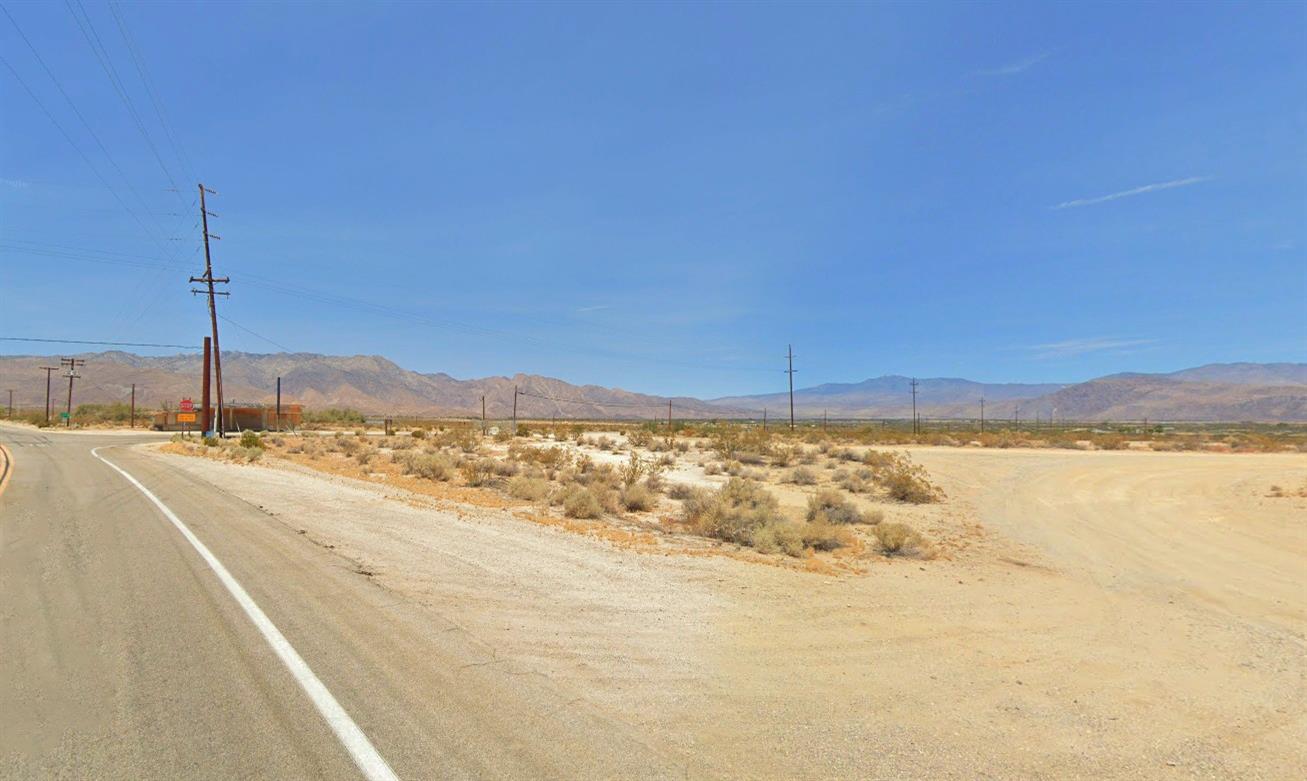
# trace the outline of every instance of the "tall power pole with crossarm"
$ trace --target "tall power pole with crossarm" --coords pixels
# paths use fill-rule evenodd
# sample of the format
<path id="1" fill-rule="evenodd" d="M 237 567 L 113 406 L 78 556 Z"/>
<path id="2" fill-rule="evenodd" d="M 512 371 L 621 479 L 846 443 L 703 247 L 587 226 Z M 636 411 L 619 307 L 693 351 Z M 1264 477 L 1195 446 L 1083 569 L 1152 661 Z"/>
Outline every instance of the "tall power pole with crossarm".
<path id="1" fill-rule="evenodd" d="M 796 371 L 793 367 L 793 360 L 792 345 L 787 345 L 787 355 L 788 367 L 786 371 L 789 379 L 789 401 L 790 423 L 790 429 L 794 430 L 795 426 L 794 407 L 794 394 L 793 375 Z"/>
<path id="2" fill-rule="evenodd" d="M 220 438 L 224 433 L 224 403 L 215 296 L 220 295 L 228 296 L 229 292 L 216 292 L 214 284 L 226 284 L 230 281 L 228 277 L 213 277 L 210 246 L 210 239 L 220 239 L 221 237 L 208 233 L 208 216 L 218 216 L 207 211 L 205 198 L 206 193 L 217 195 L 216 191 L 207 189 L 203 184 L 199 184 L 199 201 L 202 221 L 205 258 L 205 274 L 200 277 L 190 277 L 191 283 L 202 283 L 208 286 L 206 290 L 191 290 L 192 294 L 207 294 L 212 334 L 212 357 L 214 370 L 217 410 L 215 430 Z"/>

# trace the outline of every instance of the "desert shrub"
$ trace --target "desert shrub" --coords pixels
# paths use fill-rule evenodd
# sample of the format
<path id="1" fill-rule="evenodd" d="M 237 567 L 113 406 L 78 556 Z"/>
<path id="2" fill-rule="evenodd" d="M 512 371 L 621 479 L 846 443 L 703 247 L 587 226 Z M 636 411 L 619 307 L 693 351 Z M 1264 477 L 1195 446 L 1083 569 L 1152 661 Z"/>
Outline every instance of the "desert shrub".
<path id="1" fill-rule="evenodd" d="M 856 507 L 838 491 L 833 489 L 823 489 L 808 499 L 806 518 L 809 522 L 825 522 L 835 524 L 850 524 L 863 522 L 862 515 Z"/>
<path id="2" fill-rule="evenodd" d="M 761 453 L 749 451 L 741 451 L 736 453 L 736 462 L 749 465 L 761 465 L 767 462 L 766 457 Z"/>
<path id="3" fill-rule="evenodd" d="M 492 462 L 492 468 L 494 475 L 502 477 L 511 477 L 519 473 L 520 468 L 518 462 L 511 460 L 497 460 Z"/>
<path id="4" fill-rule="evenodd" d="M 874 480 L 885 488 L 891 498 L 897 501 L 918 504 L 937 502 L 942 498 L 942 491 L 930 482 L 924 468 L 912 462 L 907 456 L 887 453 L 867 454 L 863 459 L 872 472 Z"/>
<path id="5" fill-rule="evenodd" d="M 683 483 L 671 483 L 666 492 L 669 497 L 676 500 L 686 500 L 694 491 L 693 487 Z"/>
<path id="6" fill-rule="evenodd" d="M 659 474 L 666 469 L 667 465 L 660 460 L 648 459 L 642 459 L 635 451 L 631 451 L 627 462 L 620 469 L 618 474 L 622 483 L 626 486 L 631 486 L 638 482 L 641 478 Z"/>
<path id="7" fill-rule="evenodd" d="M 871 509 L 873 510 L 864 511 L 862 515 L 863 524 L 864 523 L 872 525 L 879 524 L 884 520 L 884 512 L 879 509 Z"/>
<path id="8" fill-rule="evenodd" d="M 708 462 L 703 467 L 705 475 L 715 475 L 720 474 L 723 470 L 722 465 L 716 462 Z"/>
<path id="9" fill-rule="evenodd" d="M 337 438 L 334 443 L 334 447 L 341 452 L 347 454 L 352 454 L 364 446 L 357 439 L 351 438 Z"/>
<path id="10" fill-rule="evenodd" d="M 243 448 L 252 448 L 263 449 L 264 444 L 258 434 L 251 430 L 246 430 L 241 433 L 239 442 L 239 446 Z"/>
<path id="11" fill-rule="evenodd" d="M 401 452 L 392 455 L 392 461 L 400 465 L 405 473 L 428 479 L 444 482 L 452 479 L 456 465 L 454 460 L 443 454 L 428 454 Z"/>
<path id="12" fill-rule="evenodd" d="M 646 511 L 652 509 L 656 500 L 655 493 L 644 483 L 634 483 L 623 487 L 620 494 L 621 505 L 628 511 Z"/>
<path id="13" fill-rule="evenodd" d="M 805 547 L 803 529 L 797 524 L 786 521 L 773 521 L 761 525 L 752 530 L 749 542 L 750 546 L 762 553 L 771 553 L 782 552 L 791 556 L 800 556 L 804 553 Z"/>
<path id="14" fill-rule="evenodd" d="M 846 475 L 837 482 L 841 488 L 851 493 L 857 494 L 866 493 L 870 490 L 870 486 L 866 480 L 857 475 Z"/>
<path id="15" fill-rule="evenodd" d="M 818 479 L 816 473 L 805 467 L 800 466 L 791 471 L 789 478 L 789 482 L 799 485 L 813 485 L 817 483 Z"/>
<path id="16" fill-rule="evenodd" d="M 507 487 L 508 494 L 515 498 L 532 501 L 544 500 L 550 493 L 551 487 L 549 480 L 524 476 L 517 476 L 509 480 Z"/>
<path id="17" fill-rule="evenodd" d="M 730 461 L 724 465 L 724 471 L 731 476 L 738 477 L 742 475 L 744 471 L 744 467 L 742 463 L 738 461 Z"/>
<path id="18" fill-rule="evenodd" d="M 537 464 L 549 469 L 557 469 L 564 468 L 571 464 L 573 460 L 572 454 L 567 448 L 559 446 L 543 447 L 534 447 L 514 442 L 509 448 L 508 452 L 509 458 L 526 463 Z"/>
<path id="19" fill-rule="evenodd" d="M 690 448 L 690 442 L 683 440 L 675 440 L 673 443 L 673 449 L 678 453 L 684 454 L 689 452 Z"/>
<path id="20" fill-rule="evenodd" d="M 562 495 L 561 502 L 566 517 L 587 519 L 599 517 L 602 513 L 602 507 L 599 500 L 591 490 L 577 485 L 567 486 Z"/>
<path id="21" fill-rule="evenodd" d="M 468 459 L 459 468 L 461 475 L 468 486 L 478 487 L 487 484 L 493 477 L 496 463 L 490 459 Z"/>
<path id="22" fill-rule="evenodd" d="M 367 466 L 375 454 L 371 449 L 364 449 L 355 454 L 355 459 L 360 466 Z"/>
<path id="23" fill-rule="evenodd" d="M 900 523 L 883 523 L 876 526 L 873 531 L 881 551 L 886 555 L 905 555 L 920 552 L 923 542 L 921 535 L 907 525 Z"/>
<path id="24" fill-rule="evenodd" d="M 322 410 L 307 410 L 303 412 L 302 420 L 305 425 L 361 425 L 365 423 L 363 414 L 355 410 L 344 408 L 329 408 Z"/>
<path id="25" fill-rule="evenodd" d="M 848 530 L 822 520 L 807 522 L 800 526 L 801 538 L 804 546 L 821 551 L 830 551 L 849 545 L 853 539 Z"/>
<path id="26" fill-rule="evenodd" d="M 782 521 L 777 500 L 757 483 L 739 479 L 732 479 L 715 492 L 697 492 L 685 501 L 683 508 L 684 520 L 700 534 L 746 545 L 751 544 L 754 530 L 766 525 Z"/>
<path id="27" fill-rule="evenodd" d="M 262 457 L 264 451 L 262 447 L 251 447 L 239 446 L 231 449 L 232 457 L 236 460 L 248 463 L 252 463 Z"/>
<path id="28" fill-rule="evenodd" d="M 427 436 L 427 430 L 420 428 L 416 428 L 411 431 L 411 437 L 415 439 L 425 439 Z"/>
<path id="29" fill-rule="evenodd" d="M 627 440 L 629 444 L 635 447 L 649 447 L 654 440 L 653 433 L 647 429 L 640 428 L 627 432 Z"/>

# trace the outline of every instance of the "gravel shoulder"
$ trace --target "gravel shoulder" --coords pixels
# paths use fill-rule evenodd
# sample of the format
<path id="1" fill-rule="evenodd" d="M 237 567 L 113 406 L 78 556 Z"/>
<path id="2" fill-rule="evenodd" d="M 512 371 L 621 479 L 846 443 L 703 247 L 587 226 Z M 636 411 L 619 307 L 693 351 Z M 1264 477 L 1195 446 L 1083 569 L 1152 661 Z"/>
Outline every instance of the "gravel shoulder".
<path id="1" fill-rule="evenodd" d="M 1270 485 L 1297 485 L 1307 476 L 1303 455 L 1224 455 L 912 448 L 912 454 L 948 492 L 949 502 L 930 521 L 970 543 L 930 563 L 868 557 L 865 574 L 816 574 L 711 556 L 640 552 L 517 518 L 505 509 L 465 506 L 280 463 L 245 466 L 146 450 L 173 468 L 262 507 L 272 518 L 351 562 L 360 576 L 432 613 L 433 626 L 459 626 L 485 648 L 485 662 L 512 674 L 543 676 L 594 708 L 631 725 L 653 745 L 683 755 L 693 777 L 815 778 L 984 777 L 1178 778 L 1203 777 L 1294 778 L 1307 773 L 1307 574 L 1307 499 L 1267 497 Z"/>

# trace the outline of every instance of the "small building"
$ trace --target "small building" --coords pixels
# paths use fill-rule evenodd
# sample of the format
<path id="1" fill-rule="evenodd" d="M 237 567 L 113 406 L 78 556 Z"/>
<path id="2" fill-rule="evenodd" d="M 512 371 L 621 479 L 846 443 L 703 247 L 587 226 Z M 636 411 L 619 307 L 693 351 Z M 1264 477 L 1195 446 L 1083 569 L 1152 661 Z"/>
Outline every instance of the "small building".
<path id="1" fill-rule="evenodd" d="M 302 405 L 282 403 L 279 422 L 275 405 L 234 402 L 223 405 L 224 431 L 231 432 L 246 430 L 264 431 L 273 430 L 294 430 L 300 427 L 302 420 Z M 202 427 L 200 420 L 202 413 L 198 407 L 193 414 L 197 422 L 191 423 L 178 421 L 179 410 L 158 411 L 154 414 L 153 429 L 161 431 L 201 431 Z"/>

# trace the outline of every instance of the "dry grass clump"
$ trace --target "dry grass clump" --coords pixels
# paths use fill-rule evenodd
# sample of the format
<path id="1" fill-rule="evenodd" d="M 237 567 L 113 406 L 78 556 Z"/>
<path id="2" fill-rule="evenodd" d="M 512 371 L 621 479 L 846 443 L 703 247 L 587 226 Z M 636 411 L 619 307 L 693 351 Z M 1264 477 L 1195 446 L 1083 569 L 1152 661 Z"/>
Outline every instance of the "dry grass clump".
<path id="1" fill-rule="evenodd" d="M 705 475 L 711 476 L 721 474 L 723 470 L 722 464 L 715 462 L 707 462 L 703 467 Z"/>
<path id="2" fill-rule="evenodd" d="M 844 497 L 838 490 L 830 489 L 822 489 L 808 499 L 806 518 L 809 522 L 822 522 L 832 524 L 854 524 L 863 522 L 862 514 L 853 503 Z"/>
<path id="3" fill-rule="evenodd" d="M 776 498 L 755 482 L 734 478 L 715 492 L 694 489 L 683 502 L 683 519 L 696 533 L 750 547 L 764 553 L 782 552 L 792 556 L 800 556 L 809 548 L 828 550 L 848 544 L 850 537 L 827 522 L 797 524 L 782 518 Z"/>
<path id="4" fill-rule="evenodd" d="M 496 463 L 493 459 L 483 458 L 479 459 L 468 459 L 461 464 L 459 470 L 466 484 L 473 487 L 479 487 L 488 484 L 492 479 L 495 473 Z"/>
<path id="5" fill-rule="evenodd" d="M 656 502 L 656 494 L 644 483 L 636 483 L 622 487 L 620 494 L 620 503 L 626 510 L 635 512 L 651 510 Z"/>
<path id="6" fill-rule="evenodd" d="M 911 555 L 920 553 L 924 545 L 924 541 L 921 535 L 910 527 L 901 523 L 883 523 L 876 526 L 873 531 L 881 551 L 887 556 L 900 555 Z"/>
<path id="7" fill-rule="evenodd" d="M 920 504 L 937 502 L 943 498 L 943 492 L 928 480 L 928 476 L 924 468 L 913 462 L 905 455 L 870 451 L 862 458 L 871 470 L 872 478 L 885 488 L 891 499 L 907 503 Z"/>
<path id="8" fill-rule="evenodd" d="M 392 454 L 392 461 L 400 466 L 405 473 L 428 479 L 444 482 L 450 481 L 459 465 L 457 461 L 449 456 L 441 453 L 431 454 L 402 451 Z"/>
<path id="9" fill-rule="evenodd" d="M 508 494 L 514 498 L 532 501 L 539 501 L 548 497 L 551 491 L 551 482 L 546 479 L 519 475 L 509 480 L 506 489 Z"/>
<path id="10" fill-rule="evenodd" d="M 574 484 L 564 488 L 560 498 L 564 513 L 568 518 L 591 519 L 600 517 L 603 512 L 603 508 L 597 496 L 590 489 Z"/>
<path id="11" fill-rule="evenodd" d="M 814 471 L 806 467 L 801 466 L 796 468 L 789 474 L 789 482 L 798 485 L 815 485 L 818 481 L 818 476 Z"/>

